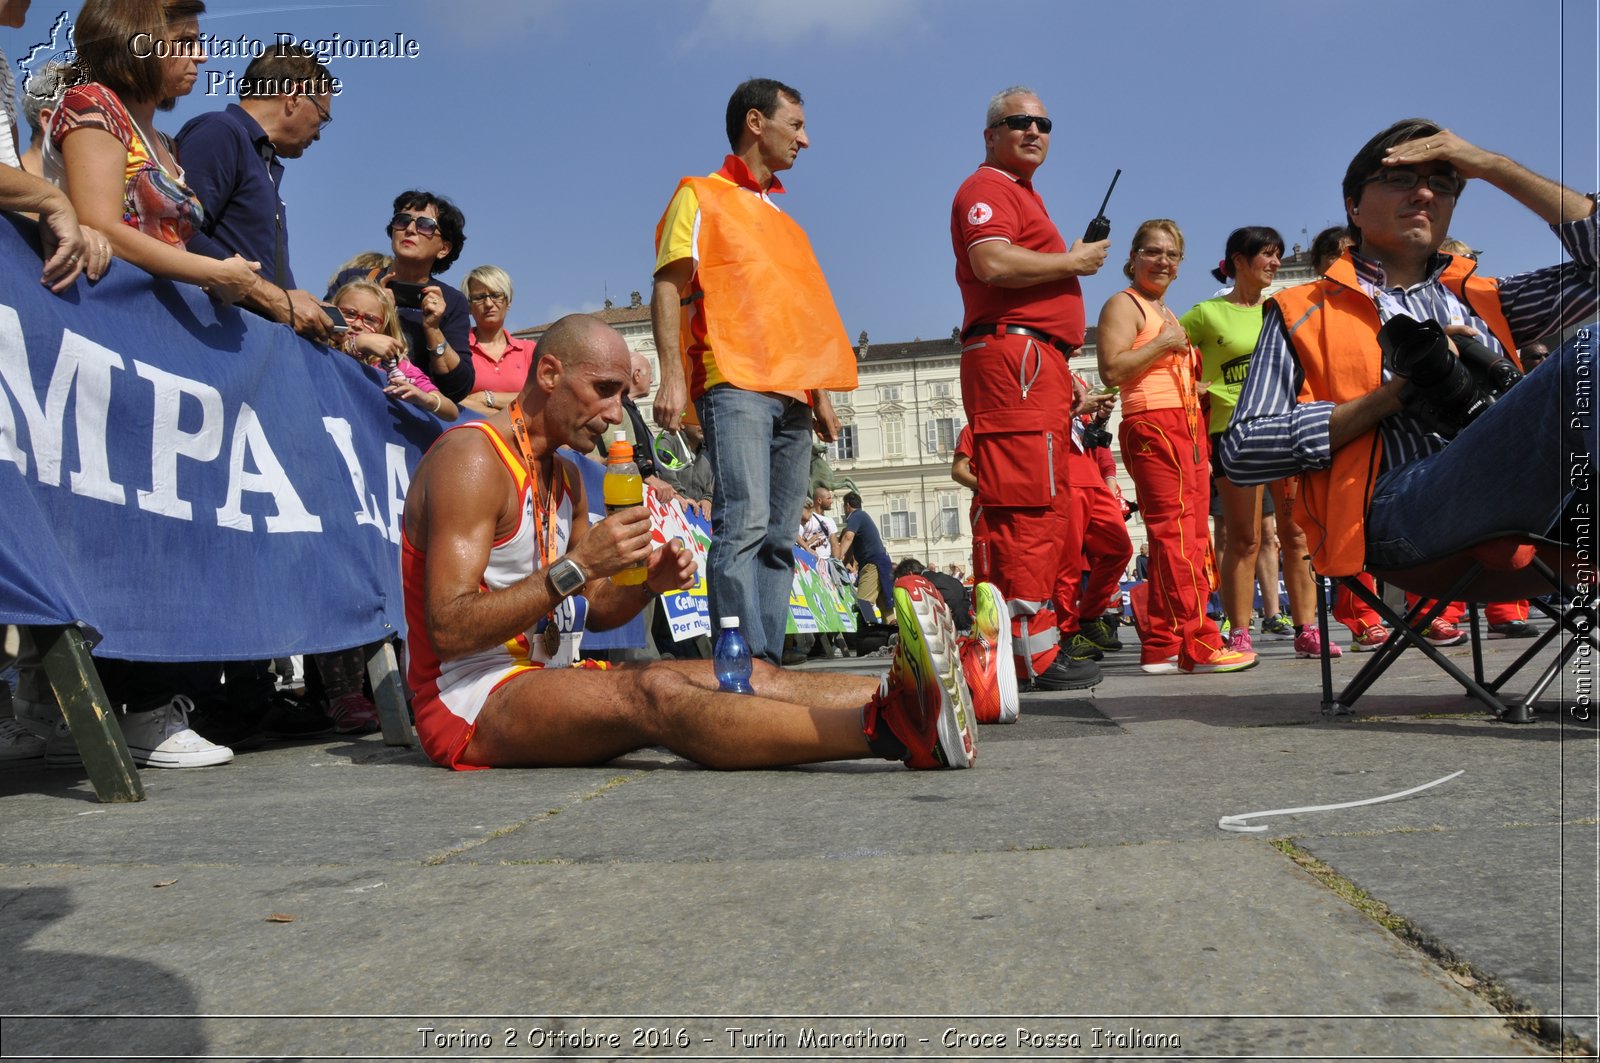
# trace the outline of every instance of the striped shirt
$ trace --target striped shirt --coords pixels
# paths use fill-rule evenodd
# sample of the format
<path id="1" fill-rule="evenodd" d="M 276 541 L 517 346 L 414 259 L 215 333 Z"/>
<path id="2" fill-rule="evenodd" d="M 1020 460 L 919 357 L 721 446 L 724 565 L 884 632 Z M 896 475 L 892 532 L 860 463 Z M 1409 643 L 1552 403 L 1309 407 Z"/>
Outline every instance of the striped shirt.
<path id="1" fill-rule="evenodd" d="M 1328 401 L 1301 402 L 1297 399 L 1305 378 L 1277 305 L 1266 304 L 1261 332 L 1234 415 L 1222 440 L 1221 463 L 1230 480 L 1242 484 L 1265 483 L 1309 469 L 1328 468 L 1332 458 L 1328 425 L 1335 404 Z M 1519 347 L 1595 317 L 1600 301 L 1596 270 L 1600 257 L 1600 213 L 1552 227 L 1572 261 L 1499 280 L 1501 308 Z M 1450 256 L 1434 254 L 1427 279 L 1410 288 L 1386 287 L 1382 266 L 1352 251 L 1357 276 L 1368 291 L 1381 291 L 1380 316 L 1388 319 L 1382 305 L 1390 301 L 1415 319 L 1473 326 L 1482 342 L 1497 353 L 1506 354 L 1486 323 L 1438 280 Z M 1426 429 L 1415 416 L 1403 412 L 1386 417 L 1379 425 L 1383 447 L 1382 474 L 1445 448 L 1448 440 Z M 1388 382 L 1392 375 L 1385 366 L 1381 379 Z"/>

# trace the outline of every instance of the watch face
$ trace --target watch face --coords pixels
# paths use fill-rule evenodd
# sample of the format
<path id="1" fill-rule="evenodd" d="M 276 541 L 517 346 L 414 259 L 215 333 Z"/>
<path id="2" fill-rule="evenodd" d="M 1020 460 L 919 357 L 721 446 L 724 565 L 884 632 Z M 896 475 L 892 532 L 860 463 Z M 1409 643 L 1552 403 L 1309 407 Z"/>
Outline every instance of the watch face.
<path id="1" fill-rule="evenodd" d="M 563 559 L 550 568 L 550 578 L 556 590 L 563 595 L 570 595 L 581 589 L 586 581 L 585 575 L 577 564 L 569 559 Z"/>

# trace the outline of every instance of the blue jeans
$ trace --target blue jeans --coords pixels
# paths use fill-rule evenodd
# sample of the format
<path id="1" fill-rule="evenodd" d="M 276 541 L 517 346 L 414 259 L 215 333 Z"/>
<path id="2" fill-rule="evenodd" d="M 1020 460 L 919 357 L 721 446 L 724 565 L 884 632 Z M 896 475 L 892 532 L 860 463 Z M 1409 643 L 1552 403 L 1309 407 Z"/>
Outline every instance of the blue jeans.
<path id="1" fill-rule="evenodd" d="M 712 538 L 707 561 L 708 589 L 713 638 L 723 616 L 737 615 L 753 657 L 780 664 L 794 570 L 793 550 L 803 499 L 809 490 L 811 450 L 811 409 L 806 403 L 770 394 L 723 385 L 714 387 L 695 403 L 705 436 L 704 457 L 710 461 L 714 477 L 711 520 Z"/>
<path id="2" fill-rule="evenodd" d="M 1451 555 L 1479 541 L 1502 534 L 1533 534 L 1561 538 L 1556 524 L 1566 506 L 1580 494 L 1593 498 L 1596 433 L 1594 331 L 1586 329 L 1539 365 L 1441 451 L 1380 476 L 1366 517 L 1367 563 L 1373 567 L 1402 567 Z"/>

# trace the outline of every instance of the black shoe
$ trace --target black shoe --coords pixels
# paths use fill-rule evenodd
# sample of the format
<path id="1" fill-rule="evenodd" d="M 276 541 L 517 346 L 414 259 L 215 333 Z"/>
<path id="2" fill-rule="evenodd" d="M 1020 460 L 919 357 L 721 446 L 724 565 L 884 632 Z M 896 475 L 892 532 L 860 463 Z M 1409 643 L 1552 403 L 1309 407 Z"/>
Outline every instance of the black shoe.
<path id="1" fill-rule="evenodd" d="M 1057 657 L 1045 671 L 1034 678 L 1033 683 L 1035 690 L 1074 690 L 1091 688 L 1097 685 L 1103 677 L 1100 666 L 1092 661 L 1074 661 L 1067 653 L 1058 653 Z"/>
<path id="2" fill-rule="evenodd" d="M 1074 661 L 1098 661 L 1104 658 L 1103 651 L 1084 633 L 1080 632 L 1072 636 L 1066 645 L 1067 652 Z"/>
<path id="3" fill-rule="evenodd" d="M 1085 622 L 1081 625 L 1080 634 L 1102 651 L 1113 652 L 1121 650 L 1124 646 L 1116 634 L 1117 623 L 1114 618 L 1100 617 Z"/>
<path id="4" fill-rule="evenodd" d="M 261 729 L 269 739 L 296 739 L 313 737 L 333 732 L 334 723 L 317 704 L 280 693 L 272 698 L 261 722 Z"/>
<path id="5" fill-rule="evenodd" d="M 230 748 L 238 752 L 260 747 L 268 739 L 262 728 L 264 706 L 260 704 L 244 704 L 228 700 L 220 695 L 206 695 L 196 700 L 195 709 L 188 714 L 188 726 L 207 741 Z"/>

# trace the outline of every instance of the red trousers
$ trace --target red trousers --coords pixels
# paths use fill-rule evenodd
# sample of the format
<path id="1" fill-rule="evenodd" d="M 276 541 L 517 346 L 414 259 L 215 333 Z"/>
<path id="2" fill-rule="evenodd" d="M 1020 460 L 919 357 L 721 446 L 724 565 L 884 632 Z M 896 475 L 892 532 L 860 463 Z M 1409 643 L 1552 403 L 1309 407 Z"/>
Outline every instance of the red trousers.
<path id="1" fill-rule="evenodd" d="M 1142 646 L 1141 663 L 1158 663 L 1176 654 L 1180 664 L 1210 659 L 1225 646 L 1219 630 L 1204 610 L 1211 591 L 1207 570 L 1209 489 L 1208 440 L 1202 435 L 1191 435 L 1184 410 L 1173 408 L 1125 414 L 1119 430 L 1124 467 L 1134 480 L 1149 540 L 1148 640 Z"/>
<path id="2" fill-rule="evenodd" d="M 1112 610 L 1113 595 L 1120 601 L 1120 579 L 1132 557 L 1133 549 L 1119 501 L 1102 482 L 1092 486 L 1072 488 L 1073 528 L 1083 528 L 1075 543 L 1069 542 L 1055 590 L 1059 629 L 1066 639 L 1079 632 L 1083 618 L 1096 618 Z"/>
<path id="3" fill-rule="evenodd" d="M 993 582 L 1007 599 L 1012 618 L 1013 650 L 1019 675 L 1034 676 L 1053 664 L 1059 648 L 1058 620 L 1053 600 L 1054 585 L 1076 521 L 1067 484 L 1066 461 L 1070 446 L 1071 381 L 1063 353 L 1028 336 L 976 337 L 962 347 L 961 380 L 964 409 L 973 433 L 972 463 L 978 478 L 976 501 L 983 511 L 982 529 L 974 528 L 974 569 L 979 578 Z"/>
<path id="4" fill-rule="evenodd" d="M 1381 622 L 1379 615 L 1342 586 L 1337 591 L 1332 611 L 1335 619 L 1357 633 Z M 1517 621 L 1526 621 L 1529 616 L 1529 603 L 1525 600 L 1488 603 L 1483 611 L 1488 624 L 1501 624 Z M 1440 613 L 1439 619 L 1452 624 L 1457 624 L 1466 613 L 1465 603 L 1453 602 Z M 1370 573 L 1362 572 L 1357 578 L 1370 590 L 1375 591 L 1375 582 Z M 1406 594 L 1408 608 L 1416 602 L 1416 596 Z M 1426 609 L 1432 609 L 1432 600 L 1427 603 Z"/>

